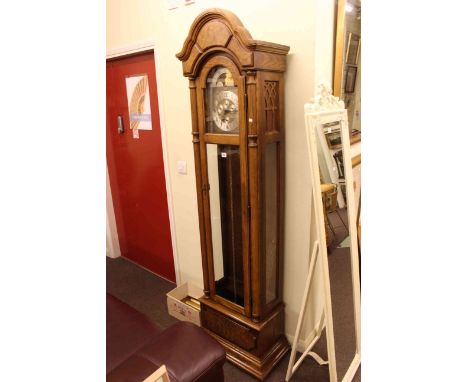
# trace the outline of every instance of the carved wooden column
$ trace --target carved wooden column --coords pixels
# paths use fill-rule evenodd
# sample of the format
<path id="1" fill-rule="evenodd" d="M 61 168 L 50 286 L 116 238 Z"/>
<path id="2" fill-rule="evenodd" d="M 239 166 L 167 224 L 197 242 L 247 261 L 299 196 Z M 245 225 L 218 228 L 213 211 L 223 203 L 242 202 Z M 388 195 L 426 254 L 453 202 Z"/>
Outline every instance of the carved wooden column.
<path id="1" fill-rule="evenodd" d="M 192 139 L 194 150 L 194 158 L 196 181 L 198 212 L 199 216 L 203 216 L 203 207 L 202 196 L 203 188 L 201 175 L 200 154 L 200 144 L 198 122 L 197 105 L 196 78 L 189 78 L 189 84 L 191 104 L 192 132 Z M 205 256 L 202 256 L 202 264 L 204 284 L 204 292 L 205 296 L 209 296 L 208 266 Z M 199 220 L 200 240 L 202 251 L 206 248 L 206 243 L 205 226 L 203 223 L 204 218 Z"/>

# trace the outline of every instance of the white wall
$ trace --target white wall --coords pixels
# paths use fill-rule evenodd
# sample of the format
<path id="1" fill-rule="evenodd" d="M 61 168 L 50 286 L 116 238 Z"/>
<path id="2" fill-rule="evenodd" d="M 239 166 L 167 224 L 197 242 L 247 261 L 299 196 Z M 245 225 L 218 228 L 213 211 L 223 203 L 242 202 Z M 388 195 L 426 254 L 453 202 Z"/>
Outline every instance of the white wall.
<path id="1" fill-rule="evenodd" d="M 118 240 L 117 228 L 115 218 L 114 208 L 109 179 L 109 175 L 106 167 L 106 256 L 113 258 L 121 256 L 120 247 Z"/>
<path id="2" fill-rule="evenodd" d="M 291 46 L 285 80 L 286 164 L 284 299 L 286 306 L 286 332 L 290 340 L 294 333 L 307 273 L 309 248 L 310 208 L 310 180 L 306 142 L 303 106 L 314 94 L 314 88 L 318 80 L 326 80 L 331 84 L 333 52 L 333 22 L 334 0 L 258 0 L 254 1 L 198 0 L 194 4 L 169 11 L 165 0 L 107 0 L 107 50 L 112 51 L 153 40 L 156 44 L 157 65 L 161 76 L 159 87 L 162 123 L 167 131 L 167 145 L 174 212 L 179 269 L 181 282 L 189 280 L 202 287 L 202 274 L 195 183 L 188 81 L 182 74 L 182 65 L 174 55 L 180 51 L 193 19 L 205 9 L 212 7 L 225 8 L 235 13 L 250 32 L 253 38 Z M 312 313 L 310 325 L 318 316 L 322 303 L 318 288 L 320 281 L 317 277 L 314 282 L 317 286 L 311 296 Z M 188 175 L 181 175 L 176 172 L 177 160 L 187 160 Z"/>

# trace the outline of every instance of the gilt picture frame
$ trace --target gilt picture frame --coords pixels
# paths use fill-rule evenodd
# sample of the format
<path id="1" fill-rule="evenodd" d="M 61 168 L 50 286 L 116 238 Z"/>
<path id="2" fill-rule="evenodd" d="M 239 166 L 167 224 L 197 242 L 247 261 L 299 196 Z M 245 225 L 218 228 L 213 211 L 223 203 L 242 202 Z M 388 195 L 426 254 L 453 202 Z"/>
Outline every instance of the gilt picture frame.
<path id="1" fill-rule="evenodd" d="M 359 64 L 358 63 L 359 52 L 360 48 L 361 40 L 360 36 L 354 33 L 350 32 L 348 34 L 347 48 L 346 51 L 346 64 L 355 65 Z"/>

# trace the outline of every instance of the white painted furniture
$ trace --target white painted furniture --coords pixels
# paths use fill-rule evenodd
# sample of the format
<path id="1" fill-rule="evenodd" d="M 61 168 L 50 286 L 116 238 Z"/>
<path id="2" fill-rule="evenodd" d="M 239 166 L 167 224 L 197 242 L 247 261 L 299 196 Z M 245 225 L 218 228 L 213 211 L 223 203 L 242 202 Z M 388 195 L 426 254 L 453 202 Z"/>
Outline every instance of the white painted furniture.
<path id="1" fill-rule="evenodd" d="M 331 127 L 323 127 L 323 124 L 316 124 L 315 128 L 316 138 L 318 145 L 317 152 L 320 171 L 324 182 L 338 184 L 338 195 L 337 197 L 339 208 L 345 208 L 345 202 L 340 185 L 339 173 L 337 165 L 333 155 L 341 149 L 330 149 L 328 146 L 325 131 L 335 129 L 340 129 L 339 125 Z"/>
<path id="2" fill-rule="evenodd" d="M 321 195 L 318 147 L 316 130 L 323 129 L 323 125 L 332 122 L 338 122 L 341 130 L 346 189 L 348 203 L 347 207 L 349 222 L 356 222 L 356 214 L 352 170 L 347 112 L 342 101 L 332 95 L 329 86 L 319 85 L 317 95 L 314 102 L 305 104 L 305 121 L 309 152 L 310 168 L 312 183 L 311 256 L 308 275 L 290 358 L 286 378 L 286 382 L 290 379 L 307 355 L 312 356 L 320 365 L 329 364 L 330 382 L 338 382 L 335 349 L 335 342 L 333 326 L 332 298 L 330 288 L 330 282 L 324 220 Z M 322 273 L 324 298 L 325 302 L 322 316 L 319 323 L 315 327 L 319 329 L 317 333 L 299 359 L 295 361 L 299 337 L 307 310 L 308 297 L 312 283 L 312 277 L 316 268 L 318 259 L 320 259 L 318 271 Z M 360 326 L 360 293 L 358 249 L 356 224 L 349 224 L 352 283 L 352 288 L 356 345 L 355 354 L 341 382 L 351 381 L 359 366 L 361 357 Z M 328 361 L 324 361 L 318 354 L 311 350 L 319 339 L 324 327 L 326 327 L 326 334 L 328 357 Z"/>
<path id="3" fill-rule="evenodd" d="M 326 138 L 326 133 L 334 131 L 340 131 L 342 127 L 338 124 L 331 127 L 324 126 L 321 124 L 317 124 L 315 130 L 317 135 L 319 168 L 324 182 L 329 183 L 333 183 L 338 185 L 338 196 L 337 198 L 339 207 L 343 209 L 346 205 L 341 188 L 341 184 L 344 184 L 344 180 L 339 178 L 339 172 L 334 155 L 341 150 L 341 148 L 335 149 L 329 147 Z M 351 158 L 358 157 L 361 153 L 361 142 L 359 141 L 351 144 Z"/>

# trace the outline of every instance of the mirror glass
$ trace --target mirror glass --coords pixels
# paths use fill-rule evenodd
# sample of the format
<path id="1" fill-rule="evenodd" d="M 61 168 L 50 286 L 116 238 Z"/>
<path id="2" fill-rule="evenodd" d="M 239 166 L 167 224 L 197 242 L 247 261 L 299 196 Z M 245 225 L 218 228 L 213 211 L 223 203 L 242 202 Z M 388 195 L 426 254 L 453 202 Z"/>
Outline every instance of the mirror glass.
<path id="1" fill-rule="evenodd" d="M 356 221 L 358 240 L 359 261 L 360 263 L 360 248 L 361 242 L 360 238 L 361 228 L 360 214 L 361 174 L 361 148 L 360 144 L 361 138 L 361 49 L 362 44 L 361 31 L 361 0 L 336 0 L 335 18 L 336 16 L 334 78 L 333 94 L 343 101 L 347 112 L 351 150 L 351 155 L 355 200 L 357 217 Z M 338 203 L 341 209 L 344 205 L 345 196 L 341 188 L 338 192 Z M 332 146 L 335 142 L 334 136 L 330 134 L 326 137 L 330 150 L 336 149 Z M 341 160 L 339 151 L 335 159 L 335 163 Z M 324 174 L 326 179 L 328 174 Z M 327 181 L 332 180 L 328 177 Z"/>
<path id="2" fill-rule="evenodd" d="M 361 130 L 361 88 L 360 84 L 361 74 L 361 0 L 337 0 L 336 13 L 336 41 L 335 62 L 334 95 L 344 101 L 345 107 L 348 111 L 348 124 L 352 137 L 358 137 Z"/>
<path id="3" fill-rule="evenodd" d="M 341 381 L 356 355 L 356 329 L 354 312 L 350 230 L 350 226 L 355 223 L 349 213 L 349 208 L 356 208 L 355 196 L 353 190 L 354 179 L 351 161 L 351 147 L 349 139 L 345 139 L 345 133 L 349 136 L 349 132 L 343 123 L 332 120 L 318 125 L 319 160 L 321 176 L 321 189 L 324 214 L 329 271 L 336 361 L 338 381 Z M 345 154 L 343 149 L 347 149 Z"/>
<path id="4" fill-rule="evenodd" d="M 242 236 L 241 180 L 240 175 L 240 156 L 239 145 L 206 144 L 207 153 L 208 175 L 210 187 L 209 195 L 210 199 L 210 209 L 212 244 L 216 294 L 238 305 L 243 306 L 244 302 L 243 270 L 242 247 L 243 243 Z"/>

